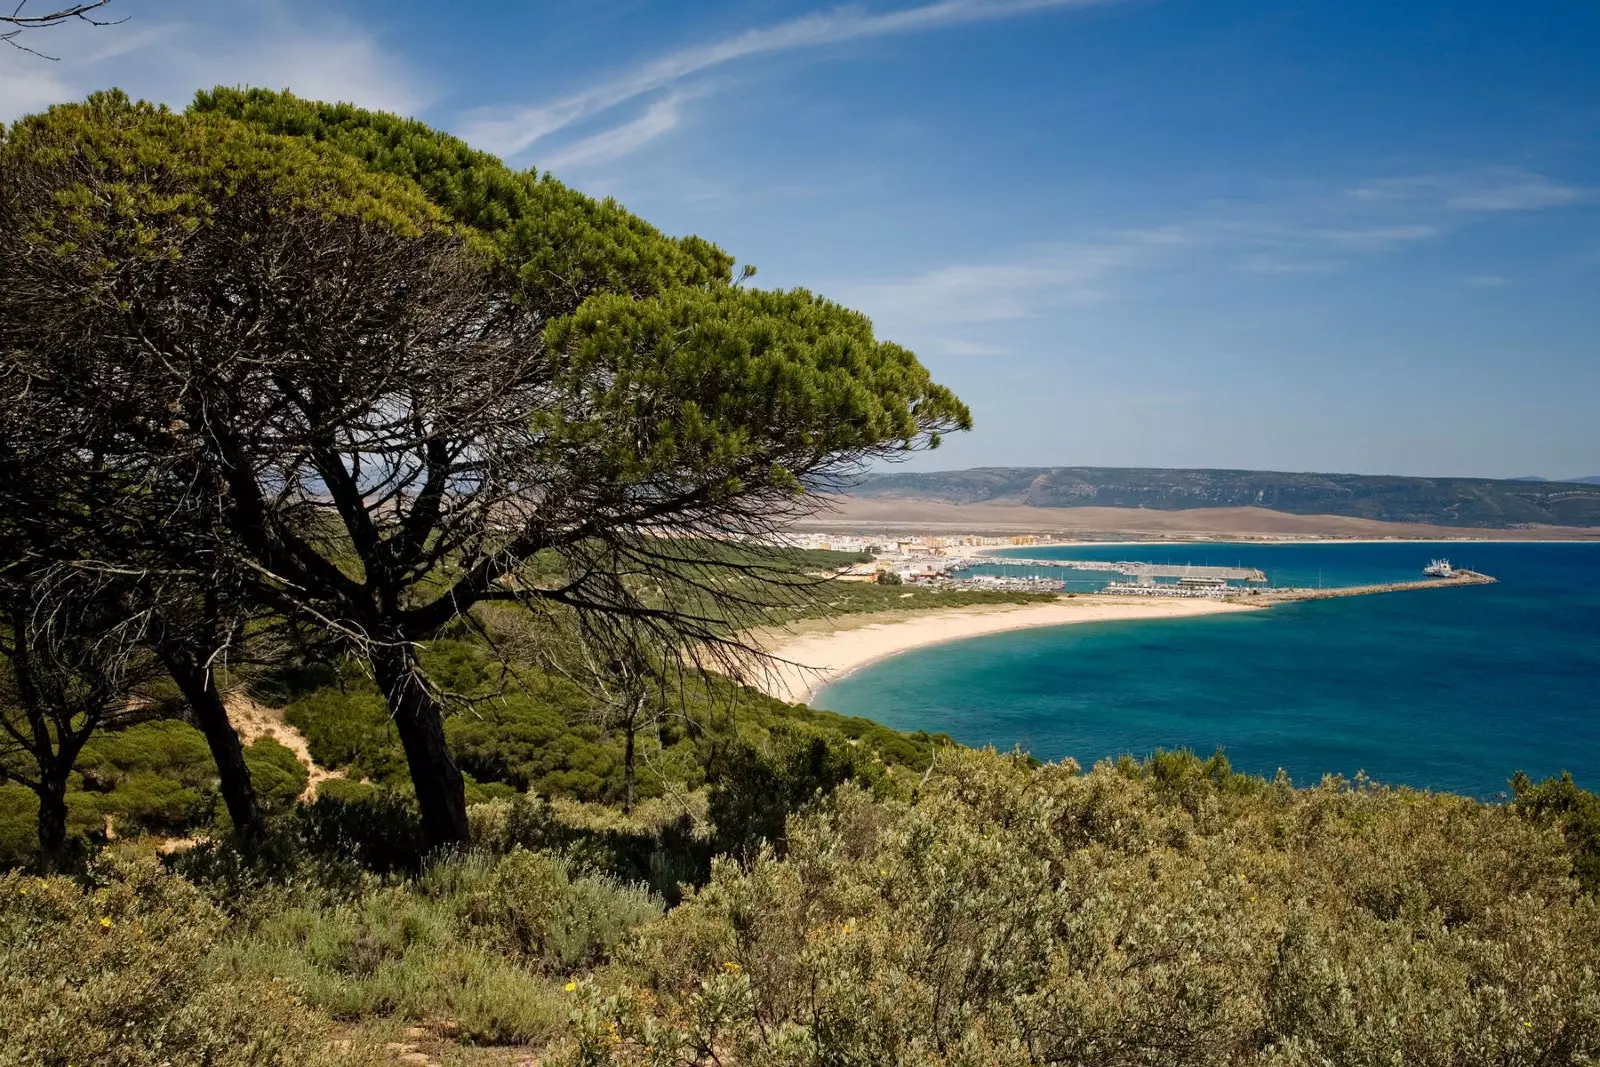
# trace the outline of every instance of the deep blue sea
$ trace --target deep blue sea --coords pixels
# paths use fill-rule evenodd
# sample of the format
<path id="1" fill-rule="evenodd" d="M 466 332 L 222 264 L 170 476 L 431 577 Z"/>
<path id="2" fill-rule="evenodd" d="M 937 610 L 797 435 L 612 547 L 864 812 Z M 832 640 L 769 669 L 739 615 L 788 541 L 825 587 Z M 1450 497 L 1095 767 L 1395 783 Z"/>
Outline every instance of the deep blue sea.
<path id="1" fill-rule="evenodd" d="M 822 689 L 816 705 L 907 730 L 943 731 L 966 745 L 1022 746 L 1042 759 L 1075 758 L 1086 767 L 1101 757 L 1188 746 L 1205 757 L 1221 745 L 1237 770 L 1269 775 L 1282 768 L 1299 784 L 1313 784 L 1325 774 L 1364 771 L 1375 780 L 1494 798 L 1518 768 L 1538 778 L 1569 769 L 1581 785 L 1600 789 L 1600 544 L 1427 543 L 1389 542 L 1372 544 L 1213 544 L 1065 546 L 1009 553 L 1034 558 L 1127 560 L 1258 567 L 1277 585 L 1351 585 L 1414 579 L 1435 555 L 1499 578 L 1499 585 L 1415 591 L 1276 605 L 1263 611 L 1184 619 L 1081 624 L 996 634 L 912 651 L 870 666 Z M 1115 575 L 1054 571 L 1077 579 L 1071 588 L 1090 588 Z"/>

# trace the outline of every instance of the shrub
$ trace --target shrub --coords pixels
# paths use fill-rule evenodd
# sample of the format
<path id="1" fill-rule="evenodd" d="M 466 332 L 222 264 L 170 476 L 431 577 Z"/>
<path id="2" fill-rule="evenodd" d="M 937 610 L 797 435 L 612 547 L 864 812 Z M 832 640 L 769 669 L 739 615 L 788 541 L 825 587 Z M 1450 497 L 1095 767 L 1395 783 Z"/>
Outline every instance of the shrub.
<path id="1" fill-rule="evenodd" d="M 334 785 L 336 780 L 325 781 L 314 799 L 295 808 L 288 831 L 303 848 L 316 855 L 344 858 L 371 872 L 384 873 L 420 870 L 425 850 L 420 818 L 414 803 L 404 795 L 356 783 Z"/>
<path id="2" fill-rule="evenodd" d="M 238 972 L 281 978 L 302 991 L 307 1000 L 340 1019 L 452 1020 L 464 1038 L 473 1042 L 515 1044 L 549 1040 L 558 1033 L 569 1009 L 556 976 L 605 960 L 616 944 L 661 913 L 661 903 L 645 892 L 604 877 L 577 873 L 568 862 L 550 855 L 518 850 L 501 859 L 478 852 L 437 862 L 415 884 L 373 888 L 355 900 L 341 904 L 285 907 L 264 915 L 251 932 L 230 944 L 225 957 Z"/>
<path id="3" fill-rule="evenodd" d="M 1569 772 L 1535 785 L 1528 776 L 1520 772 L 1511 779 L 1514 796 L 1514 808 L 1521 816 L 1538 825 L 1559 827 L 1571 855 L 1575 874 L 1587 891 L 1600 893 L 1600 795 L 1577 787 Z"/>
<path id="4" fill-rule="evenodd" d="M 1558 836 L 1503 809 L 1456 798 L 1333 780 L 1299 791 L 1281 783 L 1238 791 L 1221 765 L 1178 755 L 1129 767 L 1034 766 L 1023 757 L 963 752 L 944 758 L 915 803 L 879 800 L 848 784 L 815 811 L 789 819 L 786 857 L 763 849 L 748 867 L 719 860 L 709 886 L 640 934 L 617 977 L 586 986 L 569 1060 L 587 1063 L 692 1062 L 695 1056 L 745 1063 L 1272 1065 L 1348 1063 L 1593 1063 L 1600 1046 L 1600 901 L 1577 892 Z"/>
<path id="5" fill-rule="evenodd" d="M 871 785 L 882 780 L 882 768 L 854 745 L 829 742 L 824 736 L 798 731 L 774 731 L 763 749 L 745 742 L 732 748 L 718 770 L 711 797 L 710 816 L 716 827 L 715 843 L 717 852 L 748 858 L 765 842 L 782 851 L 787 817 L 847 781 L 855 780 Z"/>
<path id="6" fill-rule="evenodd" d="M 552 984 L 516 960 L 507 960 L 464 934 L 449 903 L 430 899 L 401 886 L 377 890 L 350 904 L 316 907 L 288 907 L 264 918 L 250 933 L 229 944 L 223 956 L 237 972 L 279 979 L 301 992 L 307 1001 L 338 1019 L 354 1021 L 395 1020 L 416 1022 L 453 1019 L 466 1041 L 509 1045 L 550 1038 L 559 1026 L 563 1012 Z"/>
<path id="7" fill-rule="evenodd" d="M 424 892 L 452 903 L 466 929 L 498 949 L 554 973 L 565 973 L 597 964 L 632 931 L 662 914 L 662 903 L 647 892 L 604 876 L 575 873 L 569 862 L 555 855 L 518 849 L 497 860 L 481 854 L 443 861 L 430 869 L 421 886 Z"/>
<path id="8" fill-rule="evenodd" d="M 305 738 L 311 758 L 320 766 L 346 769 L 354 776 L 397 787 L 410 782 L 404 755 L 382 697 L 367 679 L 356 678 L 306 694 L 285 707 L 285 720 Z"/>
<path id="9" fill-rule="evenodd" d="M 38 808 L 37 796 L 28 787 L 12 784 L 0 784 L 0 868 L 19 866 L 28 863 L 37 852 L 38 840 L 36 825 Z"/>
<path id="10" fill-rule="evenodd" d="M 5 1035 L 0 1061 L 9 1064 L 94 1064 L 109 1067 L 268 1067 L 279 1064 L 300 1067 L 355 1061 L 357 1053 L 336 1053 L 323 1030 L 284 987 L 216 967 L 209 954 L 223 919 L 192 886 L 148 863 L 117 863 L 98 867 L 90 890 L 64 878 L 37 879 L 14 874 L 0 877 L 0 1032 Z"/>
<path id="11" fill-rule="evenodd" d="M 92 810 L 97 821 L 108 817 L 117 835 L 144 833 L 180 836 L 211 826 L 220 807 L 215 765 L 204 737 L 196 728 L 177 720 L 157 720 L 94 736 L 86 746 L 78 762 L 85 796 L 76 800 L 87 812 Z"/>
<path id="12" fill-rule="evenodd" d="M 261 737 L 244 749 L 244 758 L 250 773 L 252 785 L 262 809 L 269 815 L 279 814 L 289 810 L 304 792 L 309 781 L 309 770 L 289 748 L 272 737 Z"/>

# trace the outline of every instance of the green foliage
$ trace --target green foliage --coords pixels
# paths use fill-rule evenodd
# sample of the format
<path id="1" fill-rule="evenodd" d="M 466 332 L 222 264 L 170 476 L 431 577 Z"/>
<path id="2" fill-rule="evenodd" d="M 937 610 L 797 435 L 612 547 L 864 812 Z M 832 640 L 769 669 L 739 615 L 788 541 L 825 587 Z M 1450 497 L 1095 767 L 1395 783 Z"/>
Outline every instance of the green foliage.
<path id="1" fill-rule="evenodd" d="M 404 754 L 383 698 L 371 683 L 361 678 L 313 691 L 285 707 L 285 721 L 305 738 L 312 760 L 320 766 L 345 769 L 350 775 L 397 787 L 408 781 Z"/>
<path id="2" fill-rule="evenodd" d="M 645 297 L 677 285 L 704 287 L 731 281 L 732 258 L 700 238 L 670 239 L 611 200 L 597 201 L 533 171 L 516 173 L 492 156 L 414 120 L 362 110 L 353 106 L 302 100 L 287 93 L 219 87 L 196 95 L 190 114 L 226 116 L 268 133 L 332 147 L 359 160 L 374 172 L 414 181 L 434 203 L 456 220 L 491 236 L 501 260 L 518 278 L 523 293 L 548 317 L 570 312 L 589 294 L 603 290 Z"/>
<path id="3" fill-rule="evenodd" d="M 702 885 L 709 877 L 713 849 L 704 831 L 704 792 L 674 799 L 646 801 L 626 816 L 615 808 L 569 801 L 553 801 L 526 795 L 474 806 L 471 810 L 473 846 L 494 855 L 523 850 L 553 852 L 581 868 L 645 887 L 671 905 L 680 902 L 685 887 Z"/>
<path id="4" fill-rule="evenodd" d="M 262 737 L 245 748 L 244 757 L 258 801 L 266 815 L 276 815 L 290 810 L 305 790 L 309 781 L 309 770 L 289 748 L 272 737 Z"/>
<path id="5" fill-rule="evenodd" d="M 1514 795 L 1514 811 L 1537 825 L 1559 827 L 1571 855 L 1575 874 L 1587 891 L 1600 893 L 1600 794 L 1578 788 L 1569 773 L 1534 784 L 1527 775 L 1519 772 L 1511 779 Z"/>
<path id="6" fill-rule="evenodd" d="M 1459 798 L 1330 782 L 1304 791 L 1277 784 L 1240 792 L 1219 766 L 1178 754 L 1127 773 L 1108 763 L 1083 776 L 1070 766 L 1034 766 L 1024 758 L 958 751 L 945 756 L 915 804 L 878 800 L 848 786 L 820 811 L 790 820 L 786 858 L 765 852 L 747 869 L 719 860 L 710 885 L 648 930 L 628 955 L 627 977 L 588 986 L 570 1056 L 573 1063 L 693 1062 L 713 1051 L 726 1061 L 794 1064 L 1259 1064 L 1533 1062 L 1592 1063 L 1600 1042 L 1600 901 L 1576 893 L 1558 838 L 1501 809 Z"/>
<path id="7" fill-rule="evenodd" d="M 646 891 L 621 884 L 608 877 L 576 873 L 566 860 L 550 854 L 517 848 L 499 859 L 481 854 L 445 860 L 431 867 L 419 886 L 428 896 L 451 901 L 465 930 L 508 955 L 560 975 L 601 962 L 631 931 L 662 915 L 662 903 Z"/>
<path id="8" fill-rule="evenodd" d="M 0 784 L 0 869 L 24 865 L 34 857 L 39 847 L 36 826 L 38 800 L 33 791 L 25 786 L 10 784 Z"/>
<path id="9" fill-rule="evenodd" d="M 451 1019 L 467 1041 L 501 1044 L 524 1043 L 555 1036 L 567 1010 L 554 979 L 572 967 L 595 963 L 636 928 L 661 914 L 661 904 L 645 893 L 605 878 L 578 873 L 560 858 L 517 850 L 501 859 L 477 853 L 441 861 L 428 870 L 414 888 L 397 886 L 372 890 L 353 902 L 322 907 L 292 907 L 276 911 L 228 948 L 224 956 L 238 972 L 284 979 L 337 1019 Z"/>
<path id="10" fill-rule="evenodd" d="M 67 793 L 69 836 L 79 846 L 103 839 L 107 825 L 115 836 L 124 837 L 143 833 L 176 836 L 226 827 L 226 812 L 219 798 L 216 768 L 202 733 L 178 720 L 156 720 L 94 735 L 85 747 Z M 310 770 L 287 748 L 272 738 L 262 738 L 244 749 L 257 795 L 266 813 L 280 816 L 292 810 L 307 784 Z M 0 866 L 17 866 L 32 860 L 38 846 L 33 827 L 38 805 L 31 792 L 18 786 L 0 786 Z"/>
<path id="11" fill-rule="evenodd" d="M 742 465 L 758 455 L 798 464 L 805 457 L 889 447 L 911 449 L 928 427 L 970 428 L 970 414 L 948 389 L 937 385 L 907 349 L 875 339 L 868 318 L 799 289 L 788 292 L 730 289 L 679 289 L 646 303 L 618 295 L 597 295 L 547 329 L 546 342 L 567 354 L 557 376 L 563 391 L 581 399 L 576 420 L 555 409 L 539 414 L 539 425 L 566 446 L 589 449 L 586 474 L 596 486 L 631 484 L 656 471 L 694 480 L 742 468 L 745 473 L 709 487 L 729 503 L 743 496 L 756 477 L 775 486 L 786 480 L 781 470 L 756 471 Z M 662 419 L 668 411 L 676 413 L 669 426 Z"/>
<path id="12" fill-rule="evenodd" d="M 218 809 L 215 766 L 203 735 L 188 724 L 175 720 L 157 720 L 97 735 L 86 745 L 79 761 L 82 789 L 69 791 L 68 799 L 110 821 L 117 835 L 149 833 L 180 836 L 212 824 Z"/>
<path id="13" fill-rule="evenodd" d="M 856 745 L 832 743 L 822 735 L 787 730 L 773 732 L 763 749 L 743 743 L 724 756 L 717 771 L 708 814 L 716 828 L 716 851 L 741 858 L 751 858 L 766 844 L 781 853 L 786 843 L 787 818 L 851 780 L 870 788 L 883 782 L 883 769 Z"/>
<path id="14" fill-rule="evenodd" d="M 332 780 L 323 783 L 314 799 L 297 807 L 286 831 L 297 845 L 318 856 L 345 858 L 366 870 L 381 873 L 419 870 L 426 850 L 419 816 L 414 803 L 405 795 L 357 783 Z"/>
<path id="15" fill-rule="evenodd" d="M 93 94 L 84 104 L 60 105 L 15 123 L 0 141 L 0 162 L 14 171 L 23 165 L 53 176 L 52 208 L 28 219 L 28 239 L 38 247 L 53 249 L 63 262 L 75 263 L 87 279 L 107 275 L 123 265 L 107 253 L 133 261 L 178 260 L 195 231 L 216 221 L 222 204 L 247 185 L 296 208 L 335 217 L 356 218 L 406 235 L 444 226 L 447 220 L 413 184 L 373 172 L 343 152 L 271 133 L 218 115 L 180 115 L 111 91 Z"/>
<path id="16" fill-rule="evenodd" d="M 481 645 L 448 638 L 426 645 L 421 656 L 426 671 L 454 696 L 444 730 L 459 767 L 477 783 L 587 801 L 618 801 L 624 788 L 621 739 L 597 726 L 594 699 L 567 679 L 523 665 L 503 679 Z M 766 745 L 769 734 L 799 728 L 836 746 L 848 746 L 858 760 L 920 770 L 927 766 L 935 739 L 904 734 L 865 720 L 787 704 L 718 677 L 684 687 L 673 695 L 676 713 L 638 739 L 643 755 L 636 794 L 641 800 L 659 796 L 669 787 L 693 791 L 706 783 L 708 773 L 733 745 Z M 333 683 L 305 692 L 286 709 L 286 720 L 305 736 L 314 761 L 401 793 L 408 787 L 404 755 L 380 695 L 364 677 L 349 672 Z M 325 680 L 334 675 L 306 675 Z"/>
<path id="17" fill-rule="evenodd" d="M 846 566 L 872 562 L 876 558 L 869 552 L 852 552 L 824 549 L 782 549 L 783 555 L 792 565 L 802 570 L 817 571 L 833 571 Z"/>
<path id="18" fill-rule="evenodd" d="M 211 951 L 224 926 L 223 918 L 191 885 L 148 864 L 116 863 L 96 869 L 91 888 L 63 878 L 39 879 L 12 873 L 0 879 L 0 1063 L 22 1065 L 94 1064 L 109 1067 L 307 1067 L 369 1061 L 353 1051 L 337 1052 L 319 1022 L 280 984 L 216 966 Z"/>
<path id="19" fill-rule="evenodd" d="M 784 620 L 877 612 L 929 611 L 986 604 L 1019 604 L 1052 602 L 1057 594 L 998 590 L 949 590 L 886 585 L 870 582 L 831 581 L 814 590 L 815 596 L 780 609 L 776 614 Z"/>

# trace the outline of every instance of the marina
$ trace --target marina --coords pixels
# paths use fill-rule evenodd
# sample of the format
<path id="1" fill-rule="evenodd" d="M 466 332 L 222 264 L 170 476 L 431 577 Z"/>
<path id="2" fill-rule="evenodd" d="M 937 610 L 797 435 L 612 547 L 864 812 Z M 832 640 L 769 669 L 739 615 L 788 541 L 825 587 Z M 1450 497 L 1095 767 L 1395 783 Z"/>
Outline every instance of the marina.
<path id="1" fill-rule="evenodd" d="M 1266 583 L 1268 579 L 1264 572 L 1256 568 L 1213 566 L 1187 564 L 1177 565 L 1130 561 L 1061 560 L 1002 557 L 972 557 L 947 560 L 948 569 L 954 571 L 980 566 L 1000 565 L 1024 568 L 1059 568 L 1105 572 L 1111 571 L 1138 579 L 1206 579 Z"/>

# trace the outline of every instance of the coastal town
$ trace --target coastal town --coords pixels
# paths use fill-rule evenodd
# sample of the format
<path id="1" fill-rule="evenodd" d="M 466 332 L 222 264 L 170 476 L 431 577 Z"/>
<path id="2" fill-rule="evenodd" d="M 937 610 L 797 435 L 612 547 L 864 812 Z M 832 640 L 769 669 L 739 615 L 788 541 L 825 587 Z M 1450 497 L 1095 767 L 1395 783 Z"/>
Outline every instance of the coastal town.
<path id="1" fill-rule="evenodd" d="M 934 588 L 1068 593 L 1073 590 L 1107 596 L 1227 600 L 1280 601 L 1314 599 L 1446 586 L 1494 583 L 1490 576 L 1436 561 L 1423 568 L 1420 580 L 1332 588 L 1271 587 L 1268 575 L 1259 568 L 1202 564 L 1031 557 L 993 554 L 996 550 L 1057 547 L 1081 543 L 1035 535 L 993 536 L 970 534 L 941 536 L 799 533 L 785 539 L 788 547 L 854 553 L 867 558 L 839 566 L 832 577 L 845 582 L 882 582 Z"/>

